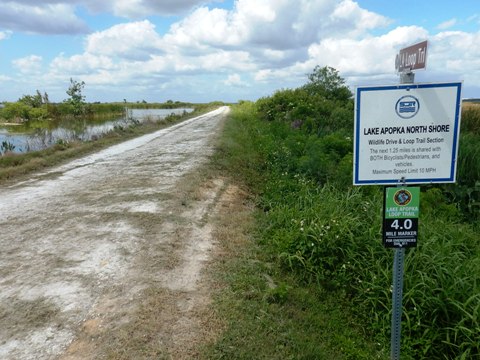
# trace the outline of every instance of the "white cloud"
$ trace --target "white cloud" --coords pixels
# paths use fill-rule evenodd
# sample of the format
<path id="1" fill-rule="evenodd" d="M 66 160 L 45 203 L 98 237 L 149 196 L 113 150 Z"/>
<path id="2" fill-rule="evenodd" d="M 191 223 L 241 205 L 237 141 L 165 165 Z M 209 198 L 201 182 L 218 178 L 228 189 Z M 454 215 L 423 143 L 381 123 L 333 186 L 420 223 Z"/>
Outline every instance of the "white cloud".
<path id="1" fill-rule="evenodd" d="M 151 55 L 157 54 L 161 52 L 162 44 L 161 38 L 155 30 L 155 25 L 145 19 L 144 21 L 134 22 L 115 25 L 106 30 L 94 33 L 87 36 L 86 45 L 86 51 L 92 54 L 112 56 L 117 57 L 134 60 L 145 60 L 149 59 Z"/>
<path id="2" fill-rule="evenodd" d="M 257 85 L 265 85 L 267 84 L 274 87 L 272 91 L 275 90 L 287 88 L 295 88 L 307 82 L 307 74 L 311 73 L 313 69 L 307 61 L 303 63 L 297 63 L 282 68 L 274 69 L 259 69 L 254 75 L 254 79 Z"/>
<path id="3" fill-rule="evenodd" d="M 351 36 L 356 36 L 364 34 L 366 31 L 380 27 L 384 27 L 391 22 L 385 17 L 380 15 L 366 10 L 359 7 L 358 3 L 350 0 L 343 0 L 335 9 L 330 17 L 331 21 L 331 27 L 335 28 L 344 37 L 347 33 Z"/>
<path id="4" fill-rule="evenodd" d="M 42 64 L 42 60 L 43 60 L 41 56 L 33 55 L 13 60 L 12 62 L 13 66 L 19 70 L 22 74 L 36 74 L 41 70 Z"/>
<path id="5" fill-rule="evenodd" d="M 117 68 L 109 57 L 101 55 L 95 55 L 87 53 L 78 55 L 75 55 L 67 58 L 62 55 L 58 56 L 51 62 L 50 67 L 52 73 L 61 74 L 69 74 L 70 76 L 77 75 L 84 75 L 92 73 L 98 73 L 98 72 L 115 70 Z"/>
<path id="6" fill-rule="evenodd" d="M 16 1 L 2 1 L 0 4 L 0 27 L 10 30 L 44 34 L 71 34 L 86 33 L 88 29 L 87 25 L 74 13 L 75 7 L 66 3 L 42 3 L 44 4 Z"/>
<path id="7" fill-rule="evenodd" d="M 165 37 L 165 41 L 173 46 L 186 48 L 190 47 L 197 48 L 204 48 L 210 46 L 218 46 L 222 47 L 227 46 L 238 45 L 240 42 L 239 34 L 229 25 L 229 15 L 228 11 L 221 9 L 216 9 L 210 10 L 207 8 L 199 8 L 180 22 L 173 25 L 168 33 Z"/>
<path id="8" fill-rule="evenodd" d="M 463 78 L 473 80 L 478 84 L 480 83 L 480 32 L 474 33 L 469 33 L 457 31 L 449 31 L 440 33 L 432 37 L 429 45 L 431 49 L 428 55 L 427 64 L 428 68 L 438 72 L 462 74 Z"/>
<path id="9" fill-rule="evenodd" d="M 444 30 L 448 29 L 452 27 L 457 23 L 457 19 L 456 18 L 452 18 L 452 19 L 446 21 L 439 24 L 436 28 L 440 30 Z"/>
<path id="10" fill-rule="evenodd" d="M 199 57 L 199 62 L 200 68 L 209 71 L 216 71 L 229 69 L 234 70 L 247 71 L 254 70 L 257 66 L 252 62 L 250 60 L 249 53 L 246 51 L 222 51 L 224 50 L 210 53 Z"/>
<path id="11" fill-rule="evenodd" d="M 11 31 L 0 31 L 0 41 L 3 40 L 8 39 L 11 35 Z"/>
<path id="12" fill-rule="evenodd" d="M 388 24 L 388 20 L 384 17 L 362 9 L 355 2 L 348 0 L 313 1 L 309 0 L 265 0 L 261 2 L 254 0 L 237 0 L 232 11 L 217 9 L 199 8 L 181 22 L 174 25 L 166 37 L 167 41 L 184 46 L 193 46 L 201 48 L 203 46 L 246 46 L 263 48 L 267 47 L 272 50 L 282 50 L 305 47 L 314 42 L 326 37 L 340 37 L 349 34 L 360 35 L 371 29 Z"/>
<path id="13" fill-rule="evenodd" d="M 241 76 L 237 73 L 233 74 L 230 74 L 224 82 L 224 84 L 228 86 L 241 87 L 247 87 L 250 85 L 246 82 L 242 81 Z"/>

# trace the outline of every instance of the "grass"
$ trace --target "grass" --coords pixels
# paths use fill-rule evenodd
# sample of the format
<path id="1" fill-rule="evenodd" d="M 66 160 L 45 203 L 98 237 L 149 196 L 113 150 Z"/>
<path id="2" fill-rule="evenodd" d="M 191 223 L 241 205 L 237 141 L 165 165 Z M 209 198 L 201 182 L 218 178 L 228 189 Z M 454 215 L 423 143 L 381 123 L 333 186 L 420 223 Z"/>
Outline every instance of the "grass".
<path id="1" fill-rule="evenodd" d="M 59 308 L 57 307 L 47 299 L 43 298 L 33 300 L 9 299 L 11 300 L 0 305 L 0 317 L 4 322 L 6 324 L 15 324 L 15 327 L 11 326 L 11 328 L 3 329 L 4 332 L 6 330 L 14 336 L 17 327 L 40 328 L 44 326 L 46 320 L 57 317 L 60 312 Z"/>
<path id="2" fill-rule="evenodd" d="M 463 103 L 462 106 L 461 130 L 461 132 L 469 132 L 478 135 L 480 134 L 480 103 Z"/>
<path id="3" fill-rule="evenodd" d="M 143 293 L 144 300 L 137 311 L 135 312 L 134 321 L 122 324 L 108 333 L 107 339 L 101 338 L 103 347 L 104 345 L 105 358 L 118 360 L 123 359 L 168 359 L 166 345 L 159 336 L 163 331 L 162 314 L 166 311 L 174 311 L 174 306 L 168 300 L 168 294 L 162 289 L 154 288 L 150 288 Z"/>
<path id="4" fill-rule="evenodd" d="M 354 321 L 354 317 L 345 305 L 338 301 L 338 294 L 327 291 L 313 284 L 307 286 L 281 270 L 278 263 L 266 255 L 269 251 L 255 242 L 246 240 L 241 248 L 225 250 L 223 261 L 214 273 L 223 274 L 219 280 L 226 287 L 218 296 L 216 304 L 220 316 L 226 323 L 226 329 L 217 342 L 209 347 L 204 355 L 205 359 L 353 359 L 387 359 L 381 347 L 367 340 L 361 326 Z M 231 218 L 225 217 L 224 228 L 232 229 L 231 234 L 223 234 L 221 241 L 222 245 L 235 243 L 238 247 L 239 241 L 231 239 L 239 237 L 241 223 L 231 223 Z M 243 226 L 248 226 L 248 218 Z"/>

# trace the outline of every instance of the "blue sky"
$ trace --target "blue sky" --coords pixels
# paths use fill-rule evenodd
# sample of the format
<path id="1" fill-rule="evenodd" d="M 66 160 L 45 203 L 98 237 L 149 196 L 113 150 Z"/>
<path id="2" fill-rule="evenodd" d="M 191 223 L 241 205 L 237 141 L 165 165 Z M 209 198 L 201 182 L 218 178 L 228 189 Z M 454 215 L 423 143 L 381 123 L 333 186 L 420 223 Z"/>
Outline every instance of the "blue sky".
<path id="1" fill-rule="evenodd" d="M 300 86 L 306 82 L 306 76 L 316 65 L 336 67 L 352 89 L 355 85 L 390 84 L 399 82 L 394 67 L 395 55 L 399 49 L 423 40 L 429 40 L 427 69 L 416 72 L 416 82 L 464 81 L 463 97 L 480 97 L 480 0 L 426 0 L 410 2 L 374 0 L 149 0 L 9 0 L 0 2 L 0 101 L 14 101 L 23 95 L 46 91 L 53 101 L 63 101 L 70 78 L 87 83 L 84 91 L 88 101 L 155 101 L 178 100 L 195 102 L 253 100 L 272 94 L 275 90 Z"/>

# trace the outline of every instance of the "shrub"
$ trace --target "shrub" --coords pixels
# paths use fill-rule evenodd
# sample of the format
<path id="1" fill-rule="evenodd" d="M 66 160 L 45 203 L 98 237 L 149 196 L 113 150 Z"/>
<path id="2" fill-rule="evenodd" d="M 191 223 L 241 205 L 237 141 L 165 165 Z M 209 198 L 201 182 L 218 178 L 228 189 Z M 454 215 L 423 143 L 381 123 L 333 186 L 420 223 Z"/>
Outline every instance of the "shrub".
<path id="1" fill-rule="evenodd" d="M 4 107 L 2 111 L 2 115 L 6 120 L 19 121 L 27 121 L 29 118 L 29 111 L 31 108 L 27 105 L 21 102 L 7 102 Z"/>

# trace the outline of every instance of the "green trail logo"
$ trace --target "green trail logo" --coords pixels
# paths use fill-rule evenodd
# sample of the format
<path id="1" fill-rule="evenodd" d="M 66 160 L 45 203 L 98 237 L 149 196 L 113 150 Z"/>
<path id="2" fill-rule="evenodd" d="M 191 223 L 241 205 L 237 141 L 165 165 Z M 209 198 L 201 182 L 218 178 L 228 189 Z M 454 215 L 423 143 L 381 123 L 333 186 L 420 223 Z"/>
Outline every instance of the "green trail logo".
<path id="1" fill-rule="evenodd" d="M 411 201 L 412 199 L 412 195 L 409 191 L 405 189 L 400 189 L 402 190 L 399 190 L 395 193 L 393 198 L 395 203 L 400 206 L 404 206 L 408 205 Z"/>

